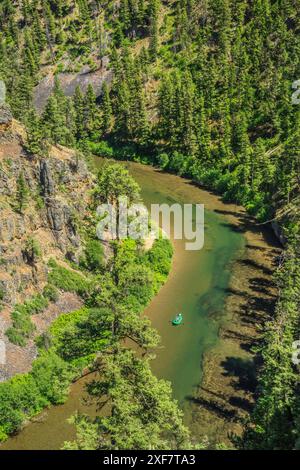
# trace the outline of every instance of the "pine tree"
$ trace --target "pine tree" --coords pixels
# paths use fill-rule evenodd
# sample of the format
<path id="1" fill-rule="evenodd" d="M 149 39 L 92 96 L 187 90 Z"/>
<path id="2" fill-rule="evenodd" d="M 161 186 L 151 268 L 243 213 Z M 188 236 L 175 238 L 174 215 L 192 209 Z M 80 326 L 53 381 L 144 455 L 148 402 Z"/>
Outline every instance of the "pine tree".
<path id="1" fill-rule="evenodd" d="M 149 54 L 152 59 L 155 60 L 158 52 L 158 16 L 159 12 L 160 4 L 159 0 L 150 0 L 149 9 L 150 34 Z"/>
<path id="2" fill-rule="evenodd" d="M 195 100 L 195 94 L 194 87 L 190 73 L 187 72 L 183 74 L 180 90 L 180 125 L 181 143 L 183 151 L 189 155 L 194 155 L 197 149 L 196 136 L 196 131 L 194 119 L 195 110 L 194 106 Z"/>
<path id="3" fill-rule="evenodd" d="M 28 203 L 28 200 L 29 192 L 28 188 L 23 172 L 20 172 L 17 179 L 16 184 L 17 185 L 16 190 L 16 203 L 17 209 L 20 214 L 22 214 Z"/>
<path id="4" fill-rule="evenodd" d="M 75 129 L 76 127 L 75 136 L 77 141 L 81 140 L 82 139 L 86 136 L 84 126 L 84 97 L 82 92 L 79 86 L 77 86 L 75 90 L 74 98 L 73 99 L 75 114 Z"/>
<path id="5" fill-rule="evenodd" d="M 64 143 L 65 129 L 64 115 L 63 111 L 59 108 L 58 103 L 55 97 L 51 95 L 48 100 L 42 117 L 44 131 L 48 138 L 50 138 L 55 145 Z"/>
<path id="6" fill-rule="evenodd" d="M 38 116 L 34 109 L 31 109 L 28 114 L 26 120 L 27 126 L 26 124 L 27 137 L 26 148 L 29 153 L 40 156 L 44 156 L 47 155 L 48 148 L 44 138 L 44 134 L 42 125 Z"/>
<path id="7" fill-rule="evenodd" d="M 87 134 L 92 135 L 93 131 L 99 128 L 99 119 L 98 112 L 96 104 L 96 96 L 92 85 L 89 83 L 84 99 L 84 126 Z"/>
<path id="8" fill-rule="evenodd" d="M 103 83 L 102 92 L 103 96 L 102 97 L 102 130 L 104 134 L 106 134 L 110 131 L 112 124 L 112 107 L 111 103 L 109 90 L 108 86 L 106 82 Z"/>
<path id="9" fill-rule="evenodd" d="M 75 135 L 76 137 L 76 113 L 74 107 L 73 101 L 71 98 L 67 98 L 65 107 L 66 109 L 66 119 L 65 117 L 66 126 L 65 145 L 69 147 L 74 147 L 76 140 Z"/>

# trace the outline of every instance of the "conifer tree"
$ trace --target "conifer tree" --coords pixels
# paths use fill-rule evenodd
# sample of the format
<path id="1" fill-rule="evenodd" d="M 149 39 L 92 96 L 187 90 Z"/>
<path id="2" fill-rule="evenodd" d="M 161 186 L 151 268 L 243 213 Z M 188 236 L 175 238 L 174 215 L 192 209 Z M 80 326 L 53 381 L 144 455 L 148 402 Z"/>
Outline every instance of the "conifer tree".
<path id="1" fill-rule="evenodd" d="M 79 86 L 77 86 L 75 90 L 74 98 L 73 99 L 75 115 L 75 130 L 76 128 L 75 135 L 77 141 L 78 141 L 82 139 L 86 136 L 84 126 L 84 97 L 82 92 Z"/>
<path id="2" fill-rule="evenodd" d="M 58 103 L 54 95 L 51 95 L 47 101 L 45 109 L 43 113 L 42 120 L 43 118 L 44 131 L 49 138 L 55 144 L 64 143 L 65 124 L 64 119 L 64 115 L 63 111 L 59 108 Z"/>
<path id="3" fill-rule="evenodd" d="M 17 179 L 16 184 L 16 203 L 18 212 L 22 214 L 28 203 L 29 190 L 25 179 L 24 176 L 23 172 L 20 172 Z"/>
<path id="4" fill-rule="evenodd" d="M 84 99 L 84 124 L 86 132 L 90 134 L 99 127 L 99 119 L 98 112 L 96 104 L 96 96 L 92 85 L 89 83 Z"/>
<path id="5" fill-rule="evenodd" d="M 47 155 L 47 144 L 45 141 L 43 129 L 39 118 L 37 114 L 33 108 L 29 112 L 26 120 L 26 124 L 27 138 L 26 147 L 27 151 L 35 155 L 42 156 Z"/>
<path id="6" fill-rule="evenodd" d="M 159 0 L 150 0 L 149 8 L 150 34 L 149 54 L 152 59 L 156 59 L 157 54 L 158 50 L 158 16 L 159 12 L 160 4 Z"/>
<path id="7" fill-rule="evenodd" d="M 106 82 L 103 83 L 102 92 L 103 93 L 102 100 L 102 130 L 104 134 L 106 134 L 110 131 L 112 124 L 112 108 L 109 90 Z"/>

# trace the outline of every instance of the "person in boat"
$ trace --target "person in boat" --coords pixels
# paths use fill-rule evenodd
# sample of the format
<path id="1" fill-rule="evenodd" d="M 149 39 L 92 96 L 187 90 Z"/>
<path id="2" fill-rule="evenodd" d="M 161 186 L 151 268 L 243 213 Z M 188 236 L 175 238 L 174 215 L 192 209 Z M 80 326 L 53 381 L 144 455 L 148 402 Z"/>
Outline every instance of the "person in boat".
<path id="1" fill-rule="evenodd" d="M 181 323 L 181 322 L 183 318 L 182 314 L 180 313 L 176 315 L 172 322 L 173 324 L 177 324 Z"/>

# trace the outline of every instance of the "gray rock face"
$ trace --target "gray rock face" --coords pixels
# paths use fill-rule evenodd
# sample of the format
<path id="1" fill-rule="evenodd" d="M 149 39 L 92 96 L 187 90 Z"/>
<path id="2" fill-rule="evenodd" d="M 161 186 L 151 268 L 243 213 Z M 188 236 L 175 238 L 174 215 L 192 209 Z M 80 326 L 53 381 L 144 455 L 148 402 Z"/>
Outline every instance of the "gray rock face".
<path id="1" fill-rule="evenodd" d="M 89 85 L 93 86 L 96 96 L 99 97 L 102 92 L 103 82 L 110 83 L 112 79 L 112 71 L 108 68 L 109 62 L 108 57 L 103 58 L 103 67 L 95 71 L 90 70 L 89 66 L 84 66 L 80 72 L 76 73 L 68 73 L 66 72 L 58 74 L 58 78 L 65 95 L 69 97 L 74 95 L 75 90 L 78 85 L 85 93 Z M 34 104 L 35 108 L 42 112 L 50 95 L 54 87 L 54 75 L 46 75 L 36 87 L 34 91 Z"/>
<path id="2" fill-rule="evenodd" d="M 0 288 L 2 300 L 7 308 L 18 302 L 22 302 L 36 290 L 40 290 L 47 281 L 48 259 L 52 257 L 63 261 L 68 253 L 72 253 L 73 259 L 77 261 L 82 249 L 81 240 L 77 224 L 82 222 L 89 199 L 89 190 L 92 186 L 93 177 L 89 172 L 84 160 L 77 161 L 73 152 L 65 148 L 55 147 L 51 148 L 49 155 L 41 160 L 22 151 L 22 140 L 12 132 L 3 133 L 0 142 Z M 34 239 L 40 250 L 39 257 L 33 266 L 23 255 L 24 247 L 30 238 Z M 20 213 L 17 202 L 17 178 L 22 173 L 24 177 L 27 189 L 26 202 Z"/>
<path id="3" fill-rule="evenodd" d="M 3 126 L 9 125 L 12 121 L 13 117 L 9 106 L 6 104 L 2 103 L 1 105 L 0 103 L 0 129 L 2 125 Z"/>
<path id="4" fill-rule="evenodd" d="M 59 232 L 63 230 L 64 223 L 64 219 L 62 207 L 56 199 L 52 198 L 48 198 L 46 202 L 47 217 L 48 219 L 49 227 L 55 232 Z"/>
<path id="5" fill-rule="evenodd" d="M 40 166 L 40 182 L 42 189 L 43 195 L 46 196 L 53 195 L 55 186 L 54 185 L 53 179 L 51 174 L 51 170 L 49 164 L 46 160 L 42 160 Z"/>
<path id="6" fill-rule="evenodd" d="M 15 215 L 10 215 L 6 217 L 1 218 L 0 223 L 0 242 L 8 242 L 12 241 L 16 238 L 20 239 L 26 231 L 26 229 L 24 220 L 21 216 L 13 214 Z"/>
<path id="7" fill-rule="evenodd" d="M 4 80 L 0 80 L 0 105 L 4 104 L 6 100 L 6 86 L 4 82 L 2 81 Z"/>

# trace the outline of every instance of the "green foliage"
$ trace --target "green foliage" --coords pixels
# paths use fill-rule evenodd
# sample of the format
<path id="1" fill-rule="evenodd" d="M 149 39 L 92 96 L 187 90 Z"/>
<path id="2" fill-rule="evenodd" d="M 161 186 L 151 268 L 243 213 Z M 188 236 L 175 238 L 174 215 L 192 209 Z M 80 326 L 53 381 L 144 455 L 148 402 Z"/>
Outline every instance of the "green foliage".
<path id="1" fill-rule="evenodd" d="M 0 423 L 1 437 L 4 438 L 9 434 L 19 429 L 21 425 L 26 418 L 34 415 L 40 411 L 45 404 L 44 400 L 40 396 L 35 382 L 30 374 L 18 375 L 6 383 L 0 383 Z"/>
<path id="2" fill-rule="evenodd" d="M 26 207 L 28 203 L 29 191 L 26 181 L 24 177 L 24 175 L 21 171 L 17 179 L 16 196 L 16 208 L 21 214 Z"/>
<path id="3" fill-rule="evenodd" d="M 91 152 L 95 155 L 101 156 L 104 157 L 111 158 L 115 156 L 114 151 L 112 147 L 110 147 L 108 143 L 104 141 L 96 142 L 88 141 L 88 147 Z"/>
<path id="4" fill-rule="evenodd" d="M 277 303 L 274 319 L 266 324 L 262 344 L 259 351 L 263 360 L 263 364 L 259 376 L 259 396 L 242 440 L 238 441 L 240 447 L 248 449 L 297 449 L 300 434 L 299 419 L 299 367 L 293 363 L 292 358 L 293 350 L 292 346 L 294 341 L 299 339 L 300 326 L 299 321 L 300 293 L 299 239 L 290 240 L 290 246 L 286 252 L 282 263 L 277 272 L 276 278 L 279 291 L 279 299 Z"/>
<path id="5" fill-rule="evenodd" d="M 59 292 L 57 288 L 53 285 L 49 283 L 44 287 L 43 292 L 43 296 L 52 302 L 56 302 L 58 300 L 59 296 Z"/>
<path id="6" fill-rule="evenodd" d="M 205 1 L 205 9 L 200 1 L 161 2 L 154 0 L 107 2 L 100 10 L 89 0 L 78 0 L 75 10 L 63 0 L 27 0 L 23 2 L 2 1 L 0 5 L 0 74 L 5 80 L 14 116 L 27 121 L 27 151 L 37 155 L 46 153 L 45 137 L 54 143 L 78 147 L 99 155 L 157 163 L 161 168 L 190 177 L 197 183 L 219 192 L 224 200 L 243 204 L 247 211 L 261 222 L 281 216 L 291 239 L 299 235 L 299 151 L 300 145 L 299 107 L 291 104 L 292 84 L 299 77 L 299 4 L 294 1 Z M 295 313 L 298 308 L 298 278 L 299 252 L 294 246 L 288 248 L 283 270 L 285 280 L 280 283 L 280 297 L 274 322 L 267 325 L 258 402 L 247 433 L 245 447 L 291 448 L 299 435 L 298 388 L 289 356 L 291 341 L 300 337 Z M 113 313 L 112 319 L 102 311 L 113 332 L 122 317 L 124 321 L 119 337 L 128 334 L 129 322 L 141 341 L 140 325 L 135 316 L 164 280 L 170 265 L 170 248 L 159 239 L 148 254 L 141 254 L 131 241 L 117 247 L 108 272 L 103 275 L 101 256 L 94 242 L 84 261 L 84 268 L 97 272 L 98 280 L 94 282 L 77 272 L 55 265 L 50 274 L 50 282 L 57 287 L 89 298 L 90 307 L 109 307 Z M 110 54 L 112 80 L 108 87 L 105 83 L 99 100 L 90 86 L 85 93 L 78 87 L 72 98 L 66 98 L 56 76 L 53 91 L 40 118 L 32 111 L 24 115 L 24 110 L 32 108 L 34 86 L 42 79 L 41 66 L 47 62 L 58 71 L 69 61 L 77 73 L 85 63 L 94 68 L 96 52 L 102 70 L 105 56 Z M 140 423 L 131 418 L 135 411 L 126 399 L 122 408 L 117 399 L 117 421 L 102 422 L 108 440 L 103 445 L 108 447 L 114 438 L 122 449 L 134 445 L 143 448 L 149 443 Z M 127 195 L 132 202 L 139 196 L 139 189 L 122 169 L 116 167 L 102 171 L 95 194 L 97 201 L 116 202 L 119 195 Z M 99 446 L 99 426 L 78 418 L 80 448 Z M 98 320 L 95 312 L 82 328 L 82 337 L 76 327 L 68 333 L 71 345 L 68 351 L 66 340 L 61 346 L 67 358 L 80 349 L 75 334 L 85 342 L 91 333 L 88 327 Z M 19 345 L 31 333 L 30 316 L 23 312 L 17 316 L 9 334 Z M 14 207 L 22 214 L 27 206 L 29 193 L 24 175 L 19 173 Z M 121 419 L 123 414 L 140 433 L 139 442 L 136 434 L 121 435 L 125 426 Z M 146 429 L 156 445 L 166 445 L 151 424 Z M 34 264 L 38 255 L 28 246 L 28 260 Z M 128 400 L 131 392 L 121 380 Z M 17 412 L 11 419 L 16 423 L 21 419 Z M 130 406 L 131 414 L 127 416 L 124 406 Z M 114 306 L 120 302 L 121 311 Z"/>
<path id="7" fill-rule="evenodd" d="M 89 239 L 86 244 L 85 250 L 84 252 L 84 256 L 81 260 L 81 265 L 88 270 L 96 273 L 102 271 L 104 266 L 104 254 L 103 247 L 99 239 Z"/>
<path id="8" fill-rule="evenodd" d="M 88 293 L 91 285 L 91 281 L 82 274 L 76 271 L 68 269 L 55 263 L 52 265 L 52 269 L 48 276 L 48 280 L 55 286 L 60 289 L 64 291 L 70 292 L 74 292 L 81 296 L 86 296 Z"/>
<path id="9" fill-rule="evenodd" d="M 41 250 L 40 245 L 38 241 L 31 237 L 29 237 L 26 241 L 23 250 L 23 255 L 26 260 L 27 263 L 33 265 L 36 263 L 41 256 Z"/>
<path id="10" fill-rule="evenodd" d="M 68 365 L 65 361 L 52 351 L 48 351 L 47 353 L 41 355 L 38 359 L 34 361 L 31 373 L 30 373 L 37 385 L 40 394 L 48 403 L 55 404 L 59 404 L 64 403 L 67 398 L 70 383 L 74 376 L 74 369 Z"/>
<path id="11" fill-rule="evenodd" d="M 35 327 L 30 318 L 31 315 L 40 313 L 42 311 L 48 306 L 48 299 L 41 294 L 37 294 L 36 296 L 26 301 L 22 304 L 16 304 L 11 314 L 12 322 L 12 326 L 6 330 L 6 334 L 10 341 L 14 344 L 21 346 L 26 346 L 27 340 L 31 337 L 35 330 Z"/>
<path id="12" fill-rule="evenodd" d="M 108 340 L 109 334 L 107 319 L 108 311 L 104 309 L 90 309 L 84 308 L 69 314 L 63 314 L 53 322 L 49 330 L 51 345 L 60 356 L 65 360 L 77 366 L 82 364 L 87 365 L 93 360 L 95 354 L 102 350 L 106 345 Z"/>
<path id="13" fill-rule="evenodd" d="M 108 202 L 112 204 L 116 205 L 119 198 L 126 195 L 129 204 L 138 200 L 140 196 L 140 188 L 124 166 L 119 164 L 111 164 L 105 166 L 99 173 L 97 185 L 95 192 L 95 197 L 99 200 L 106 203 Z"/>
<path id="14" fill-rule="evenodd" d="M 53 352 L 50 352 L 46 355 L 39 358 L 33 363 L 32 371 L 28 374 L 18 375 L 6 382 L 0 384 L 0 440 L 4 440 L 8 435 L 19 430 L 24 421 L 32 417 L 41 411 L 46 405 L 63 403 L 66 398 L 70 381 L 74 376 L 74 372 L 70 366 L 65 363 Z"/>
<path id="15" fill-rule="evenodd" d="M 171 267 L 171 263 L 173 252 L 173 248 L 169 240 L 165 238 L 161 238 L 157 240 L 156 239 L 151 249 L 147 253 L 147 257 L 149 261 L 149 265 L 153 271 L 161 274 L 166 277 L 170 271 Z"/>
<path id="16" fill-rule="evenodd" d="M 28 113 L 26 120 L 27 141 L 25 145 L 26 150 L 30 153 L 35 155 L 42 156 L 47 156 L 48 152 L 48 144 L 45 139 L 43 131 L 42 125 L 38 116 L 34 109 L 31 109 Z"/>
<path id="17" fill-rule="evenodd" d="M 157 158 L 157 162 L 160 168 L 162 169 L 166 169 L 168 167 L 169 161 L 169 157 L 167 153 L 161 153 L 163 154 L 159 154 Z"/>
<path id="18" fill-rule="evenodd" d="M 110 449 L 117 448 L 121 450 L 128 449 L 148 449 L 152 447 L 162 449 L 184 449 L 189 447 L 188 432 L 182 423 L 183 413 L 178 409 L 177 402 L 173 399 L 170 384 L 163 380 L 159 380 L 152 374 L 148 360 L 138 358 L 132 350 L 124 350 L 120 349 L 117 356 L 105 355 L 99 366 L 99 373 L 100 379 L 92 383 L 89 387 L 89 392 L 100 405 L 103 399 L 109 397 L 113 411 L 109 416 L 99 416 L 93 421 L 84 416 L 75 416 L 74 421 L 77 426 L 78 440 L 74 442 L 65 444 L 66 449 Z"/>

